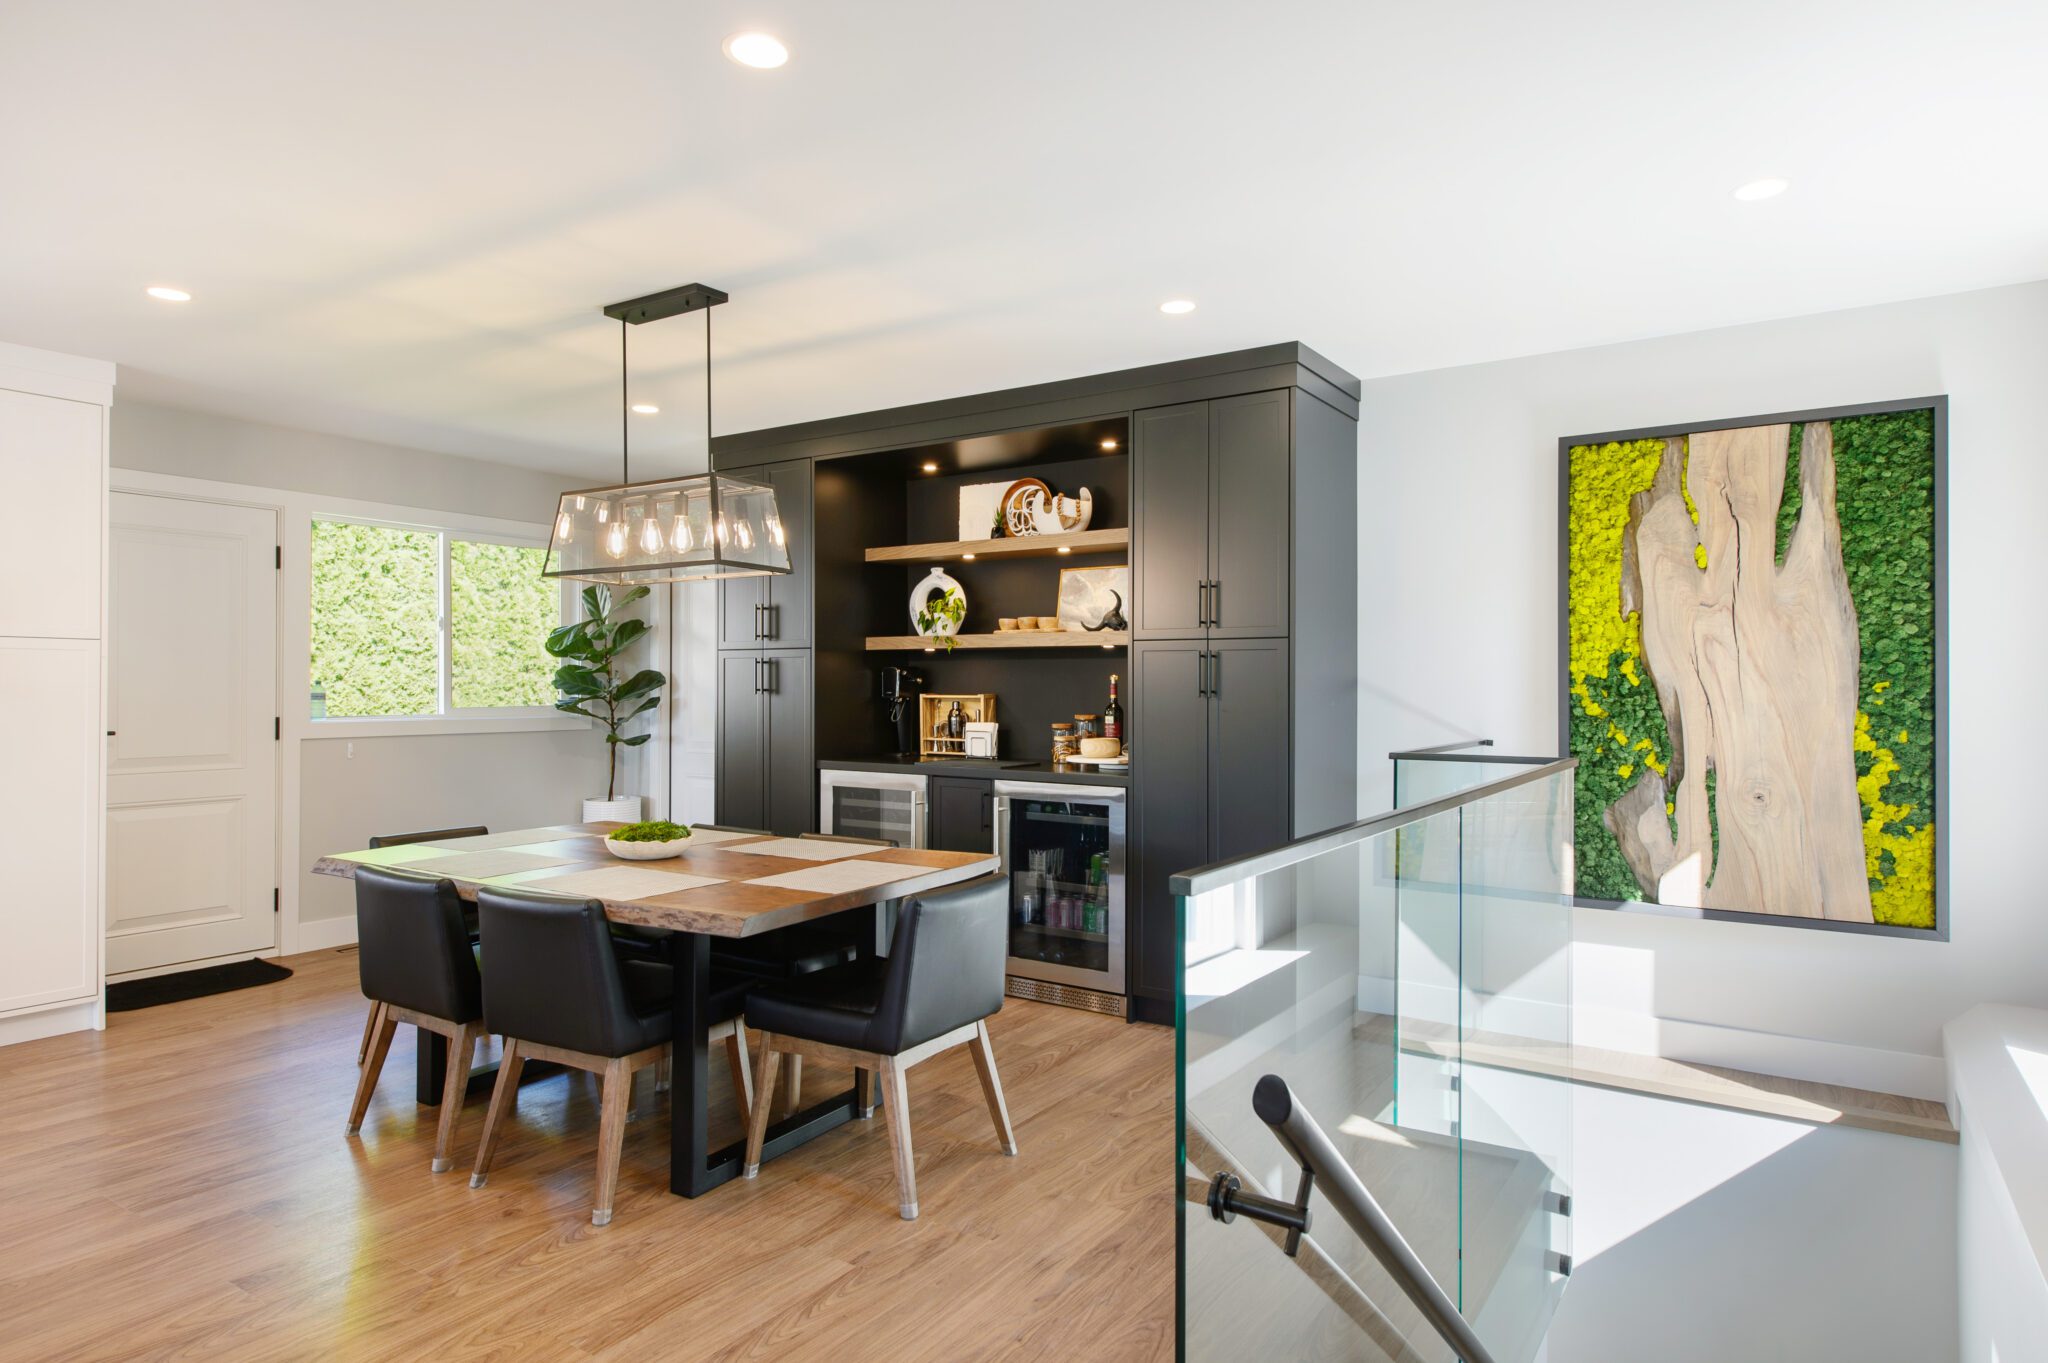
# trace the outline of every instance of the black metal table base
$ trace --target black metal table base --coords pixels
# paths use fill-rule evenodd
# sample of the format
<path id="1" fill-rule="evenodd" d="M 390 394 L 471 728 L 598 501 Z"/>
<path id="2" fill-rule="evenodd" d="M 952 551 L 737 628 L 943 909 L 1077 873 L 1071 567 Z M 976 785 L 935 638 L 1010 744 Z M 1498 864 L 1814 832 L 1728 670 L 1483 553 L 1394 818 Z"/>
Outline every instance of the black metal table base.
<path id="1" fill-rule="evenodd" d="M 442 1035 L 416 1028 L 417 1036 L 416 1065 L 416 1102 L 426 1106 L 439 1106 L 444 1090 L 449 1042 Z M 469 1095 L 488 1094 L 494 1085 L 499 1068 L 498 1060 L 492 1060 L 472 1070 L 466 1089 Z M 566 1068 L 549 1061 L 529 1060 L 522 1065 L 520 1080 L 521 1086 L 564 1072 Z"/>

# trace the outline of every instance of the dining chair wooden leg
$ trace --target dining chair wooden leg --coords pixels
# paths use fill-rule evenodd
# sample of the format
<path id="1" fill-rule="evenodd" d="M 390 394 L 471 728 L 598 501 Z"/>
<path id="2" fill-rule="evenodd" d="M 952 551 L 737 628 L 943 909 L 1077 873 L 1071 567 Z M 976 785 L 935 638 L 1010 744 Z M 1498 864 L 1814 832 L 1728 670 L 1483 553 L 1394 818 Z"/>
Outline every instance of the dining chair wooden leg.
<path id="1" fill-rule="evenodd" d="M 751 1179 L 758 1175 L 771 1108 L 773 1104 L 778 1070 L 785 1056 L 774 1048 L 776 1039 L 772 1033 L 757 1033 L 761 1069 L 755 1088 L 756 1096 L 749 1115 L 747 1141 L 743 1167 L 743 1177 Z"/>
<path id="2" fill-rule="evenodd" d="M 514 1105 L 524 1060 L 516 1040 L 507 1036 L 503 1042 L 499 1069 L 486 1118 L 470 1183 L 471 1188 L 484 1187 L 499 1137 Z"/>
<path id="3" fill-rule="evenodd" d="M 754 1100 L 754 1089 L 743 1025 L 736 1019 L 725 1040 L 727 1055 L 736 1101 L 741 1112 L 750 1119 Z"/>
<path id="4" fill-rule="evenodd" d="M 365 1060 L 382 1015 L 384 1006 L 382 1002 L 373 1000 L 370 1005 L 359 1046 L 357 1063 L 360 1067 Z"/>
<path id="5" fill-rule="evenodd" d="M 915 1220 L 918 1214 L 913 1154 L 905 1072 L 894 1057 L 882 1057 L 879 1075 L 883 1092 L 883 1106 L 893 1154 L 899 1191 L 899 1212 L 903 1220 Z"/>
<path id="6" fill-rule="evenodd" d="M 346 1127 L 346 1134 L 354 1135 L 358 1133 L 398 1024 L 382 1011 L 380 1004 L 376 1016 L 378 1024 L 359 1072 L 359 1080 Z"/>
<path id="7" fill-rule="evenodd" d="M 786 1115 L 792 1115 L 801 1109 L 802 1072 L 803 1058 L 800 1054 L 790 1053 L 785 1056 L 784 1072 L 786 1076 L 785 1111 Z"/>
<path id="8" fill-rule="evenodd" d="M 458 1026 L 456 1036 L 449 1042 L 446 1063 L 446 1072 L 431 1171 L 435 1173 L 445 1172 L 452 1168 L 452 1148 L 481 1031 L 481 1023 L 466 1023 Z"/>
<path id="9" fill-rule="evenodd" d="M 599 1139 L 596 1199 L 591 1218 L 593 1226 L 606 1226 L 612 1217 L 634 1071 L 624 1057 L 607 1059 L 603 1076 L 601 1117 Z"/>
<path id="10" fill-rule="evenodd" d="M 1003 1151 L 1007 1155 L 1013 1156 L 1018 1153 L 985 1022 L 977 1022 L 975 1035 L 969 1044 L 985 1098 Z"/>
<path id="11" fill-rule="evenodd" d="M 672 1052 L 660 1061 L 655 1068 L 654 1093 L 659 1094 L 669 1091 L 672 1085 L 672 1076 L 673 1058 Z"/>

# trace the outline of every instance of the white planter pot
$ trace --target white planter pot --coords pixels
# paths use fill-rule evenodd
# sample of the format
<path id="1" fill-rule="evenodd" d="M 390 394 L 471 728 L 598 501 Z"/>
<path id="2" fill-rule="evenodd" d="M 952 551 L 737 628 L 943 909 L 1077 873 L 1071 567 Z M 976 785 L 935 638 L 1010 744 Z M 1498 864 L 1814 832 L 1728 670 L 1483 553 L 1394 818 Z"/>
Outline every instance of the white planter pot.
<path id="1" fill-rule="evenodd" d="M 601 799 L 585 799 L 582 803 L 582 817 L 584 822 L 614 821 L 630 823 L 642 821 L 643 797 L 629 796 L 611 800 Z"/>
<path id="2" fill-rule="evenodd" d="M 951 590 L 959 592 L 963 607 L 963 620 L 966 600 L 964 590 L 959 583 L 941 568 L 935 568 L 911 590 L 909 601 L 909 611 L 913 629 L 923 638 L 942 638 L 958 634 L 962 622 L 942 618 L 929 630 L 918 625 L 917 620 L 929 597 Z"/>

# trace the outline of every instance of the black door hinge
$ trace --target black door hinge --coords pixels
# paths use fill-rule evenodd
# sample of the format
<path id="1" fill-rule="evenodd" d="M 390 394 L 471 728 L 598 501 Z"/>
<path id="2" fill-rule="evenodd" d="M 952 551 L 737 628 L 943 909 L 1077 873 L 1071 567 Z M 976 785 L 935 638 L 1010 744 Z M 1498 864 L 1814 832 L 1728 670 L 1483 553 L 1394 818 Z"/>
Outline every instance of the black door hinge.
<path id="1" fill-rule="evenodd" d="M 282 548 L 280 544 L 275 547 L 275 566 L 279 571 L 282 567 Z"/>
<path id="2" fill-rule="evenodd" d="M 274 887 L 273 892 L 273 912 L 276 914 L 281 912 L 281 887 Z"/>
<path id="3" fill-rule="evenodd" d="M 274 741 L 281 741 L 281 716 L 274 716 Z"/>

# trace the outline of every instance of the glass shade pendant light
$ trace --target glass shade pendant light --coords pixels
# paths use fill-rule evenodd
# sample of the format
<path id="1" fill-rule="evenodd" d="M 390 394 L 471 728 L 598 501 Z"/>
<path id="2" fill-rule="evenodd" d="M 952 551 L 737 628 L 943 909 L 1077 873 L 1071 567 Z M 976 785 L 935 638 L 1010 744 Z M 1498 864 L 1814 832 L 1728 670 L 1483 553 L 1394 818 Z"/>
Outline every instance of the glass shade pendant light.
<path id="1" fill-rule="evenodd" d="M 618 485 L 570 491 L 560 496 L 543 576 L 616 584 L 651 584 L 789 573 L 791 569 L 787 537 L 772 485 L 753 477 L 707 472 L 638 483 L 630 481 L 630 406 L 627 389 L 627 328 L 698 310 L 705 314 L 707 460 L 711 433 L 711 308 L 728 300 L 725 292 L 697 283 L 604 307 L 621 324 L 622 476 Z"/>

